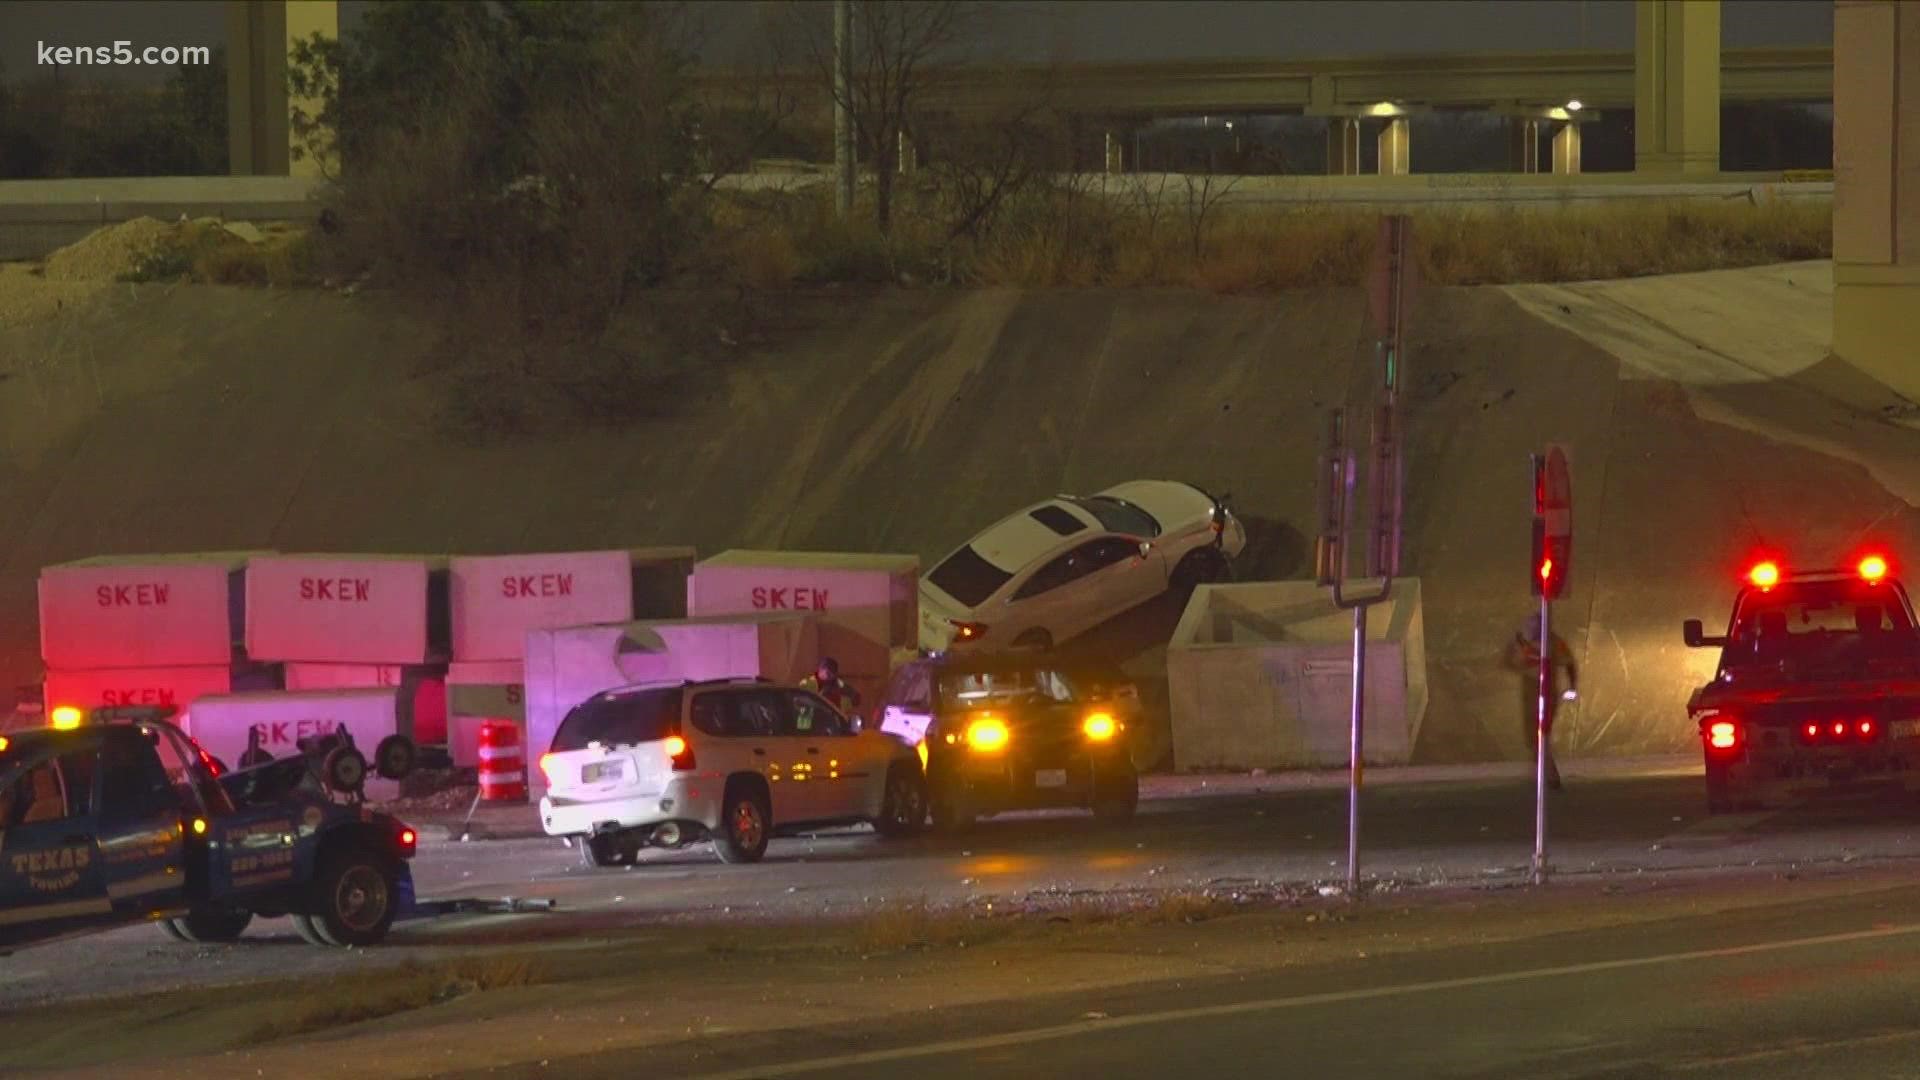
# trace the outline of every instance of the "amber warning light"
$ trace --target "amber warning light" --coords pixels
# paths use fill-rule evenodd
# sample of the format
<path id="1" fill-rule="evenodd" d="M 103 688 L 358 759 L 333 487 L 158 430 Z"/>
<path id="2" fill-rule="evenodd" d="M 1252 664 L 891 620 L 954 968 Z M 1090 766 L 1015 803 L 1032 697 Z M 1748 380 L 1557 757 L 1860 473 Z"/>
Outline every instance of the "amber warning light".
<path id="1" fill-rule="evenodd" d="M 1860 561 L 1857 568 L 1860 577 L 1864 580 L 1870 582 L 1876 582 L 1885 578 L 1888 572 L 1888 565 L 1886 559 L 1877 555 L 1870 555 Z"/>
<path id="2" fill-rule="evenodd" d="M 1757 564 L 1749 571 L 1748 579 L 1753 586 L 1763 589 L 1769 589 L 1778 584 L 1781 574 L 1777 563 L 1770 561 L 1766 561 Z"/>

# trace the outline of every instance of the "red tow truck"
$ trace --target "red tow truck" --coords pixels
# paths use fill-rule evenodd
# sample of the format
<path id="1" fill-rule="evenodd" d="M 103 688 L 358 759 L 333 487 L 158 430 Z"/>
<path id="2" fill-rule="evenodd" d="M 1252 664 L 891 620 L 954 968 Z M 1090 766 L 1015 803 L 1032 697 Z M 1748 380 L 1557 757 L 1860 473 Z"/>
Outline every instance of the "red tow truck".
<path id="1" fill-rule="evenodd" d="M 1852 570 L 1786 571 L 1772 559 L 1755 564 L 1736 598 L 1724 635 L 1707 637 L 1699 619 L 1684 622 L 1684 640 L 1689 647 L 1718 647 L 1722 651 L 1714 678 L 1692 694 L 1688 706 L 1702 743 L 1710 813 L 1774 807 L 1841 790 L 1920 788 L 1920 638 L 1910 597 L 1881 554 L 1866 554 Z"/>

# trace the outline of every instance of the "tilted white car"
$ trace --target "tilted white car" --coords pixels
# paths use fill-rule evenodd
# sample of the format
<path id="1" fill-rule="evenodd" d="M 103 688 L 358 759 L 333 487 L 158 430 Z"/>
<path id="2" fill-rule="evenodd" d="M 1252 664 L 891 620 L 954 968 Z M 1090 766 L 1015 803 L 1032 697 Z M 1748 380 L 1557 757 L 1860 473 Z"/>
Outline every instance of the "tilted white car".
<path id="1" fill-rule="evenodd" d="M 591 867 L 631 863 L 647 845 L 672 848 L 709 838 L 723 862 L 753 862 L 763 856 L 772 835 L 798 827 L 869 822 L 884 836 L 916 833 L 926 821 L 928 803 L 921 764 L 912 748 L 876 730 L 863 732 L 814 693 L 759 680 L 723 681 L 630 687 L 601 693 L 570 710 L 538 764 L 550 785 L 539 806 L 544 830 L 575 845 Z"/>
<path id="2" fill-rule="evenodd" d="M 946 557 L 920 580 L 920 646 L 933 651 L 979 647 L 1046 649 L 1073 638 L 1172 588 L 1189 590 L 1200 583 L 1224 579 L 1246 542 L 1244 527 L 1220 501 L 1197 487 L 1173 481 L 1141 480 L 1121 484 L 1088 497 L 1062 495 L 1027 508 L 1000 521 Z"/>

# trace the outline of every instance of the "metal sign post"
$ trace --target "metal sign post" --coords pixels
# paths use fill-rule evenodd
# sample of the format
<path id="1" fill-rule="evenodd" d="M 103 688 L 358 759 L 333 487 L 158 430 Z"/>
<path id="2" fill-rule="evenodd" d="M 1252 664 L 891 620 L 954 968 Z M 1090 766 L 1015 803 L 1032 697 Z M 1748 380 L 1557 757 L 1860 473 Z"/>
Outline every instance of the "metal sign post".
<path id="1" fill-rule="evenodd" d="M 1544 885 L 1549 877 L 1547 827 L 1548 765 L 1550 759 L 1552 674 L 1556 653 L 1551 627 L 1551 602 L 1564 594 L 1571 565 L 1572 517 L 1570 474 L 1564 450 L 1552 445 L 1545 454 L 1533 456 L 1534 485 L 1533 557 L 1530 567 L 1530 590 L 1539 597 L 1536 723 L 1536 793 L 1535 838 L 1531 877 L 1534 885 Z"/>
<path id="2" fill-rule="evenodd" d="M 1369 607 L 1390 599 L 1392 580 L 1399 572 L 1401 544 L 1402 476 L 1400 433 L 1395 418 L 1410 281 L 1410 221 L 1404 214 L 1383 218 L 1369 281 L 1370 310 L 1379 336 L 1375 345 L 1381 362 L 1380 400 L 1371 435 L 1368 487 L 1372 502 L 1372 518 L 1363 552 L 1365 576 L 1382 579 L 1376 592 L 1359 596 L 1347 596 L 1346 588 L 1357 475 L 1354 453 L 1347 447 L 1346 410 L 1336 410 L 1332 416 L 1322 478 L 1321 529 L 1316 545 L 1316 578 L 1319 584 L 1332 587 L 1336 606 L 1353 610 L 1347 893 L 1350 900 L 1360 898 L 1361 793 L 1363 785 L 1366 650 Z"/>

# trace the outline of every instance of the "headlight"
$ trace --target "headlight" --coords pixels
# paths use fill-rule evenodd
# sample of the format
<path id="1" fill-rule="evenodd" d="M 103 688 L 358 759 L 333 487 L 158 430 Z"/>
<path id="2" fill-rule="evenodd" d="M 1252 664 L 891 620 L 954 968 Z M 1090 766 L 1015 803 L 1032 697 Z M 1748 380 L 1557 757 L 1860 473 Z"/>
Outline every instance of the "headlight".
<path id="1" fill-rule="evenodd" d="M 1009 732 L 1004 722 L 996 717 L 987 716 L 972 721 L 966 730 L 965 739 L 971 749 L 982 752 L 993 752 L 1004 748 L 1009 740 Z"/>
<path id="2" fill-rule="evenodd" d="M 1104 712 L 1095 712 L 1086 717 L 1083 723 L 1083 732 L 1092 741 L 1108 741 L 1118 732 L 1118 725 L 1111 714 Z"/>

